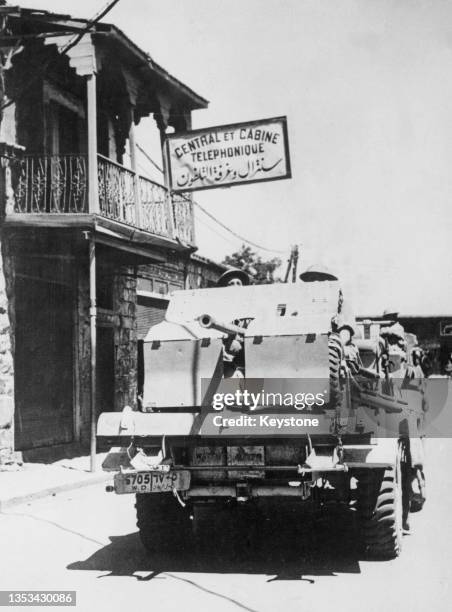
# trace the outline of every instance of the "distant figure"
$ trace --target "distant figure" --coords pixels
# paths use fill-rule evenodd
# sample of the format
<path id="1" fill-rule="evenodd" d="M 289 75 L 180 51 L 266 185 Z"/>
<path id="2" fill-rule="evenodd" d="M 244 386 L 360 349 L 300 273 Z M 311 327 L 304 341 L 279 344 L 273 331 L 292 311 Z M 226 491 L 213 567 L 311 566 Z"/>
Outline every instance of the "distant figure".
<path id="1" fill-rule="evenodd" d="M 388 321 L 398 322 L 399 315 L 399 311 L 393 308 L 386 308 L 383 313 L 383 317 L 382 315 L 383 320 Z"/>
<path id="2" fill-rule="evenodd" d="M 432 355 L 432 351 L 423 351 L 421 366 L 423 370 L 426 377 L 428 377 L 433 374 L 434 368 L 434 361 L 435 363 L 434 355 Z"/>
<path id="3" fill-rule="evenodd" d="M 221 275 L 217 282 L 217 287 L 238 286 L 246 286 L 250 284 L 250 278 L 248 274 L 244 271 L 237 268 L 230 268 Z"/>
<path id="4" fill-rule="evenodd" d="M 411 355 L 411 360 L 415 378 L 423 378 L 426 374 L 423 367 L 425 360 L 424 356 L 424 352 L 420 346 L 416 345 L 412 350 Z"/>
<path id="5" fill-rule="evenodd" d="M 452 354 L 449 354 L 449 356 L 443 367 L 443 371 L 444 375 L 448 377 L 448 378 L 452 378 Z"/>
<path id="6" fill-rule="evenodd" d="M 405 376 L 407 360 L 405 333 L 403 326 L 396 322 L 391 325 L 382 328 L 380 335 L 385 342 L 385 352 L 382 356 L 382 362 L 383 370 L 387 372 L 394 377 L 402 378 Z"/>

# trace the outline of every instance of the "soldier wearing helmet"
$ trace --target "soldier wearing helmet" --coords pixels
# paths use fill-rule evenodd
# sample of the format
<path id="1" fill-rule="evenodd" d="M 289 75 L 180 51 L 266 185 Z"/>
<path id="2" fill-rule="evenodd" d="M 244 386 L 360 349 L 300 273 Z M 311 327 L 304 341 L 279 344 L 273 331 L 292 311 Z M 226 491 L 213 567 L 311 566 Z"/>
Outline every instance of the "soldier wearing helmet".
<path id="1" fill-rule="evenodd" d="M 353 337 L 356 332 L 356 322 L 348 302 L 344 298 L 341 290 L 339 288 L 337 312 L 332 319 L 332 331 L 340 336 L 346 362 L 351 369 L 356 371 L 360 362 L 358 349 L 353 342 Z M 338 281 L 338 277 L 325 266 L 322 264 L 315 264 L 310 266 L 303 272 L 299 276 L 300 280 L 306 283 L 317 282 L 330 282 Z"/>
<path id="2" fill-rule="evenodd" d="M 238 286 L 246 286 L 250 284 L 250 278 L 248 274 L 243 270 L 236 268 L 230 267 L 221 275 L 217 282 L 217 287 Z"/>

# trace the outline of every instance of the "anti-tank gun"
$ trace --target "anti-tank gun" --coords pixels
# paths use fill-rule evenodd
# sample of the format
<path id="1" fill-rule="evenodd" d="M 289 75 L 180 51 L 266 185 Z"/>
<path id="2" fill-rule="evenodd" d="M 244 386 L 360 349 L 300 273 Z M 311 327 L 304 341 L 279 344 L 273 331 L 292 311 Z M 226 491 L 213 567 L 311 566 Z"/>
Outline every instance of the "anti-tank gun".
<path id="1" fill-rule="evenodd" d="M 197 319 L 201 327 L 207 329 L 214 329 L 220 332 L 224 333 L 228 335 L 236 335 L 243 336 L 245 332 L 244 328 L 239 326 L 232 323 L 226 323 L 217 321 L 215 318 L 208 314 L 203 314 Z"/>
<path id="2" fill-rule="evenodd" d="M 223 366 L 224 376 L 227 378 L 234 376 L 244 376 L 244 364 L 243 346 L 245 329 L 232 323 L 219 322 L 215 318 L 208 314 L 203 314 L 198 319 L 199 325 L 204 329 L 212 329 L 218 331 L 227 335 L 223 342 Z"/>

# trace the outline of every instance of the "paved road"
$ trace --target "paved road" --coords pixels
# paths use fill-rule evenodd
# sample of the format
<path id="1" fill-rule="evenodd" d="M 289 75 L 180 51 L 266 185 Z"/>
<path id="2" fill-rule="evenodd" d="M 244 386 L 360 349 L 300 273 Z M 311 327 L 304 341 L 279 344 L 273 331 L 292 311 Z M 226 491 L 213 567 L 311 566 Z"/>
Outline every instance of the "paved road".
<path id="1" fill-rule="evenodd" d="M 151 610 L 155 612 L 204 610 L 227 611 L 327 611 L 442 612 L 450 609 L 452 576 L 452 440 L 431 440 L 429 444 L 429 498 L 423 512 L 412 517 L 413 534 L 404 538 L 404 551 L 399 559 L 388 562 L 363 562 L 353 544 L 351 519 L 333 516 L 314 525 L 309 517 L 301 517 L 296 521 L 286 516 L 276 517 L 260 531 L 250 535 L 244 530 L 237 529 L 231 521 L 220 519 L 204 540 L 203 554 L 188 553 L 178 559 L 150 558 L 143 552 L 136 530 L 132 497 L 105 493 L 102 486 L 98 485 L 11 509 L 0 517 L 0 589 L 77 589 L 79 611 L 107 611 Z"/>

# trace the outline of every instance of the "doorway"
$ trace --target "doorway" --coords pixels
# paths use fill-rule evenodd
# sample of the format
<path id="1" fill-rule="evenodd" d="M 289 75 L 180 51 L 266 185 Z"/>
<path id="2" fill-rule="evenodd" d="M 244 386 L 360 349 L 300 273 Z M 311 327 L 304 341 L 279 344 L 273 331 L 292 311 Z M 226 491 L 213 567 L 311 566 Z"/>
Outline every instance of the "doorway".
<path id="1" fill-rule="evenodd" d="M 73 442 L 74 437 L 73 366 L 73 319 L 74 297 L 72 287 L 67 285 L 39 278 L 18 276 L 15 283 L 16 295 L 15 370 L 15 399 L 16 403 L 15 424 L 16 449 L 23 450 Z"/>

